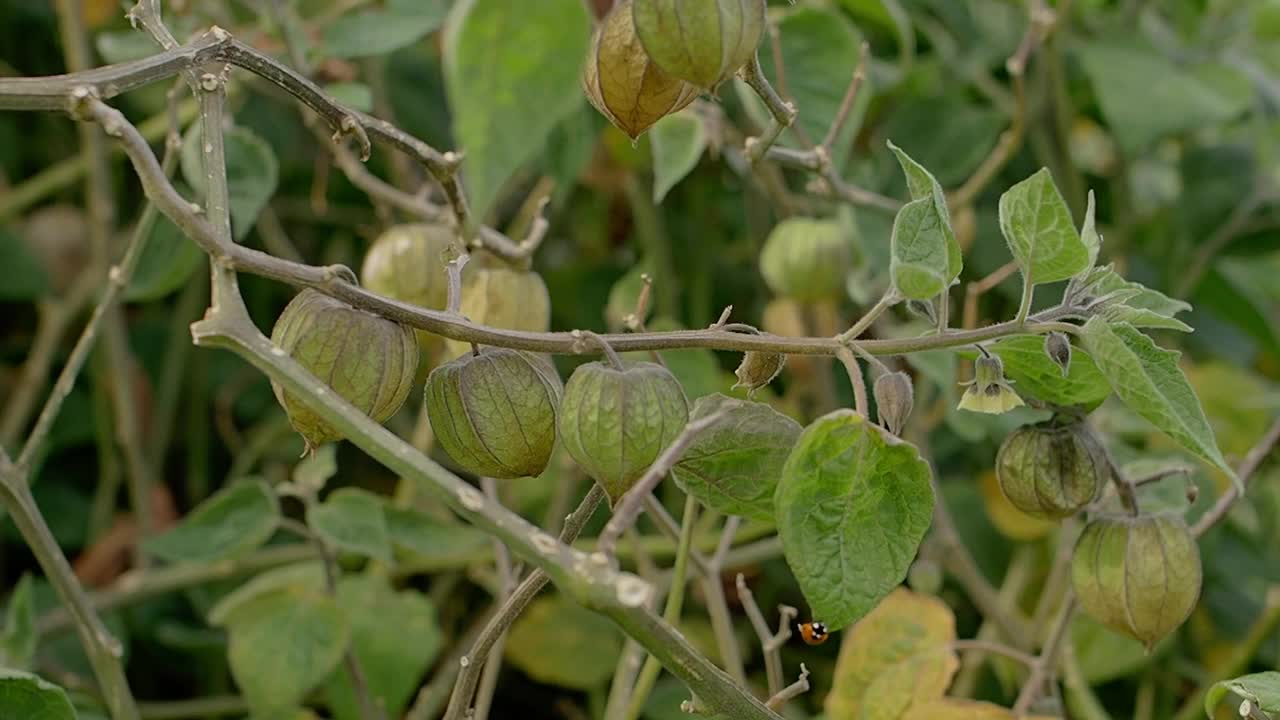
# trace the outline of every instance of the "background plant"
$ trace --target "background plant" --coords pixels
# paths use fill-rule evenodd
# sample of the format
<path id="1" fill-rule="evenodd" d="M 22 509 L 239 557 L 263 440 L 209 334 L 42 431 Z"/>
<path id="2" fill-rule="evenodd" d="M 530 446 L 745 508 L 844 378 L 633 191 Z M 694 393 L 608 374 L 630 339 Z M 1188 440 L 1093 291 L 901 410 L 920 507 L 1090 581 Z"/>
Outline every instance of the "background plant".
<path id="1" fill-rule="evenodd" d="M 1204 707 L 1266 715 L 1277 710 L 1274 674 L 1276 664 L 1269 552 L 1276 425 L 1275 9 L 1269 4 L 818 2 L 770 7 L 758 54 L 716 93 L 660 121 L 634 145 L 585 103 L 578 74 L 604 3 L 547 0 L 515 12 L 507 2 L 175 3 L 130 6 L 133 31 L 109 2 L 4 5 L 6 75 L 35 76 L 151 56 L 89 76 L 0 80 L 0 109 L 69 111 L 79 125 L 34 112 L 0 114 L 0 209 L 8 347 L 0 474 L 14 542 L 6 544 L 7 605 L 0 698 L 9 712 L 130 718 L 316 714 L 355 718 L 544 712 L 548 716 L 664 717 L 680 708 L 767 718 L 773 710 L 838 717 L 1027 713 L 1084 717 L 1196 717 Z M 538 480 L 467 482 L 423 456 L 434 444 L 418 395 L 382 430 L 262 337 L 291 294 L 262 278 L 308 287 L 454 342 L 420 347 L 457 356 L 474 343 L 556 354 L 565 378 L 580 355 L 617 352 L 665 362 L 690 398 L 692 420 L 646 472 L 605 518 L 600 495 L 562 451 Z M 1008 506 L 991 471 L 998 445 L 1014 428 L 1051 415 L 1088 415 L 1115 481 L 1096 510 L 1186 513 L 1203 558 L 1205 586 L 1190 622 L 1148 654 L 1063 603 L 1079 521 L 1040 523 Z M 367 242 L 406 219 L 444 225 L 455 239 L 445 299 L 399 304 L 351 283 Z M 353 441 L 297 462 L 302 445 L 272 400 L 267 376 Z M 915 386 L 903 443 L 869 425 L 891 397 L 865 387 L 904 368 Z M 498 312 L 515 293 L 475 278 L 494 269 L 545 282 L 551 317 Z M 838 630 L 841 647 L 805 648 L 790 638 L 791 607 Z M 815 537 L 805 514 L 839 507 L 868 497 L 864 521 Z M 817 479 L 806 462 L 852 441 L 866 444 L 865 461 Z M 656 64 L 697 87 L 738 68 L 683 69 L 655 50 Z M 1045 350 L 1044 332 L 1070 333 L 1074 347 L 1065 372 Z M 823 559 L 850 550 L 868 559 L 860 574 L 830 572 Z M 779 467 L 782 491 L 745 485 L 757 467 Z M 723 400 L 745 351 L 738 379 L 760 403 Z M 990 418 L 957 407 L 1003 408 L 1028 405 Z M 719 463 L 718 444 L 749 452 Z M 24 577 L 33 557 L 49 584 Z M 143 184 L 119 170 L 121 148 Z M 151 83 L 178 75 L 168 94 Z"/>

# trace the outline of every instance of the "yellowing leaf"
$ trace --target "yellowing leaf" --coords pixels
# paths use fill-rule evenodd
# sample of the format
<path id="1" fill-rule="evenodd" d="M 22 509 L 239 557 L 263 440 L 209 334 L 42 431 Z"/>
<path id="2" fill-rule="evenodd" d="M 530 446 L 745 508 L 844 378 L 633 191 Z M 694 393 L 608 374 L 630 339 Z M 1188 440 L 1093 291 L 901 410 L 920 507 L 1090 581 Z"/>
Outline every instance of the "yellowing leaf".
<path id="1" fill-rule="evenodd" d="M 948 698 L 915 705 L 903 716 L 903 720 L 1015 720 L 1016 716 L 1010 710 L 1000 706 L 985 702 Z M 1022 720 L 1052 720 L 1043 716 L 1023 716 Z"/>
<path id="2" fill-rule="evenodd" d="M 864 696 L 860 713 L 857 717 L 867 720 L 899 720 L 916 702 L 928 702 L 943 695 L 959 667 L 959 659 L 950 647 L 943 645 L 921 652 L 890 666 L 872 680 Z"/>
<path id="3" fill-rule="evenodd" d="M 992 523 L 1000 533 L 1013 540 L 1026 542 L 1044 537 L 1057 525 L 1056 521 L 1033 517 L 1019 510 L 1009 501 L 1000 488 L 995 473 L 989 470 L 981 475 L 980 486 L 986 511 Z"/>
<path id="4" fill-rule="evenodd" d="M 900 588 L 892 593 L 847 632 L 842 644 L 833 680 L 833 686 L 824 707 L 831 720 L 898 719 L 910 708 L 922 702 L 942 697 L 959 663 L 950 647 L 956 638 L 954 617 L 949 607 L 937 598 Z"/>

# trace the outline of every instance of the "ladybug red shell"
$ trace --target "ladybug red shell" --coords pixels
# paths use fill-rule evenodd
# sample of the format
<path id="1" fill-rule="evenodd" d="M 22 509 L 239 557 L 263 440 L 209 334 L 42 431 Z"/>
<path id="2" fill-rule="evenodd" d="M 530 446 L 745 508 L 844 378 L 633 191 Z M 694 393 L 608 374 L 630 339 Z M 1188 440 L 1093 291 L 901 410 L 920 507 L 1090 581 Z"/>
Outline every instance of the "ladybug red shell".
<path id="1" fill-rule="evenodd" d="M 808 622 L 800 625 L 800 635 L 805 643 L 812 646 L 820 645 L 827 641 L 829 637 L 829 633 L 825 625 L 820 622 Z"/>

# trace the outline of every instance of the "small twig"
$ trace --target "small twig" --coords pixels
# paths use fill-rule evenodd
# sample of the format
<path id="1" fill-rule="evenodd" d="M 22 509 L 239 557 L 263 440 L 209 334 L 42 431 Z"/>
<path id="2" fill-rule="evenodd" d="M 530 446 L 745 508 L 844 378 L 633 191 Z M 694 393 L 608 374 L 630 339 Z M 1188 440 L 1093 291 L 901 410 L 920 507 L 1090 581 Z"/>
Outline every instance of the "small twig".
<path id="1" fill-rule="evenodd" d="M 850 382 L 855 401 L 855 411 L 865 418 L 869 417 L 869 406 L 864 375 L 857 359 L 849 348 L 843 348 L 837 352 L 837 357 L 846 369 Z"/>
<path id="2" fill-rule="evenodd" d="M 617 370 L 624 370 L 625 366 L 618 352 L 611 344 L 611 343 L 595 332 L 584 330 L 574 330 L 571 334 L 575 339 L 575 353 L 585 352 L 585 347 L 579 351 L 578 347 L 582 339 L 589 339 L 601 349 L 612 367 Z"/>
<path id="3" fill-rule="evenodd" d="M 504 628 L 494 643 L 487 660 L 483 664 L 483 670 L 469 716 L 470 720 L 487 720 L 496 688 L 498 676 L 501 670 L 504 649 L 508 631 Z M 510 555 L 505 545 L 500 540 L 494 539 L 495 559 L 499 577 L 500 596 L 504 602 L 512 596 L 515 579 Z M 480 480 L 485 494 L 495 503 L 499 501 L 496 482 L 493 478 L 485 477 Z"/>
<path id="4" fill-rule="evenodd" d="M 775 694 L 766 702 L 766 706 L 770 709 L 776 711 L 780 711 L 786 702 L 810 690 L 810 685 L 808 681 L 809 672 L 804 663 L 801 663 L 801 672 L 798 680 Z"/>
<path id="5" fill-rule="evenodd" d="M 652 288 L 652 277 L 647 273 L 642 273 L 641 278 L 641 288 L 633 311 L 623 317 L 623 324 L 632 331 L 643 331 L 645 327 L 645 320 L 647 316 Z"/>
<path id="6" fill-rule="evenodd" d="M 1280 442 L 1280 419 L 1277 419 L 1259 441 L 1247 454 L 1236 470 L 1242 485 L 1246 485 L 1263 462 L 1273 451 Z M 1192 535 L 1198 538 L 1223 519 L 1241 495 L 1233 485 L 1227 489 L 1218 499 L 1212 508 L 1199 518 L 1191 529 Z"/>
<path id="7" fill-rule="evenodd" d="M 1030 654 L 1001 643 L 979 639 L 959 639 L 950 644 L 955 651 L 975 650 L 1004 656 L 1019 662 L 1029 667 L 1034 667 L 1036 658 Z"/>
<path id="8" fill-rule="evenodd" d="M 797 111 L 793 104 L 784 100 L 765 78 L 757 53 L 752 60 L 739 71 L 739 75 L 765 104 L 771 118 L 768 126 L 757 136 L 747 138 L 744 145 L 744 153 L 752 164 L 762 159 L 785 128 L 792 126 L 797 115 Z"/>
<path id="9" fill-rule="evenodd" d="M 674 625 L 678 624 L 682 613 L 687 580 L 688 566 L 698 506 L 697 498 L 687 494 L 681 521 L 678 548 L 667 598 L 663 613 L 663 619 Z M 639 717 L 662 668 L 657 658 L 651 654 L 640 671 L 631 694 L 624 717 L 628 720 L 635 720 Z"/>
<path id="10" fill-rule="evenodd" d="M 743 576 L 740 572 L 736 577 L 735 582 L 739 598 L 757 635 L 765 659 L 768 688 L 771 696 L 775 696 L 782 691 L 782 667 L 780 649 L 791 636 L 791 623 L 799 612 L 795 608 L 784 605 L 779 606 L 779 623 L 777 632 L 771 631 L 751 591 L 747 585 Z"/>
<path id="11" fill-rule="evenodd" d="M 1075 600 L 1074 593 L 1069 591 L 1064 599 L 1058 615 L 1041 652 L 1035 659 L 1031 666 L 1032 670 L 1013 707 L 1013 713 L 1018 716 L 1023 715 L 1041 694 L 1045 684 L 1052 678 L 1058 657 L 1065 638 L 1069 635 L 1068 631 L 1075 611 Z"/>
<path id="12" fill-rule="evenodd" d="M 1181 477 L 1188 478 L 1194 468 L 1187 466 L 1175 466 L 1156 471 L 1137 479 L 1132 480 L 1133 487 L 1139 487 L 1174 477 Z"/>
<path id="13" fill-rule="evenodd" d="M 1014 105 L 1010 126 L 1000 137 L 992 150 L 970 177 L 950 195 L 949 200 L 954 207 L 961 207 L 971 203 L 1009 161 L 1022 144 L 1026 130 L 1028 112 L 1024 77 L 1026 65 L 1030 55 L 1043 40 L 1056 21 L 1054 11 L 1045 6 L 1044 0 L 1031 0 L 1030 15 L 1027 28 L 1015 53 L 1007 60 L 1006 65 L 1013 87 Z"/>
<path id="14" fill-rule="evenodd" d="M 894 288 L 890 287 L 884 293 L 874 306 L 855 322 L 849 329 L 837 336 L 837 340 L 842 344 L 847 344 L 853 342 L 875 322 L 886 310 L 900 302 L 902 298 L 898 294 Z"/>
<path id="15" fill-rule="evenodd" d="M 860 47 L 859 58 L 851 79 L 836 115 L 831 124 L 825 137 L 819 145 L 829 156 L 838 137 L 849 117 L 861 86 L 865 78 L 867 62 L 869 55 L 869 44 L 864 41 Z"/>
<path id="16" fill-rule="evenodd" d="M 449 314 L 460 315 L 460 310 L 462 290 L 462 271 L 470 259 L 470 254 L 462 253 L 449 261 L 446 267 L 448 278 L 447 301 L 446 309 Z"/>
<path id="17" fill-rule="evenodd" d="M 479 673 L 499 639 L 549 581 L 549 577 L 540 570 L 534 570 L 519 584 L 493 613 L 467 652 L 459 660 L 460 671 L 444 717 L 448 720 L 464 717 L 479 680 Z M 606 495 L 598 484 L 594 484 L 577 508 L 566 519 L 559 536 L 562 543 L 573 543 Z"/>
<path id="18" fill-rule="evenodd" d="M 977 326 L 978 316 L 978 301 L 981 296 L 995 287 L 1008 277 L 1018 270 L 1017 260 L 1011 260 L 999 268 L 980 279 L 969 283 L 966 287 L 965 304 L 963 310 L 962 324 L 965 329 L 971 329 Z"/>
<path id="19" fill-rule="evenodd" d="M 690 421 L 647 470 L 617 503 L 612 516 L 599 535 L 596 551 L 610 557 L 614 556 L 618 539 L 625 529 L 633 525 L 642 510 L 645 500 L 657 485 L 671 470 L 698 434 L 720 420 L 724 412 L 715 412 L 701 418 Z"/>

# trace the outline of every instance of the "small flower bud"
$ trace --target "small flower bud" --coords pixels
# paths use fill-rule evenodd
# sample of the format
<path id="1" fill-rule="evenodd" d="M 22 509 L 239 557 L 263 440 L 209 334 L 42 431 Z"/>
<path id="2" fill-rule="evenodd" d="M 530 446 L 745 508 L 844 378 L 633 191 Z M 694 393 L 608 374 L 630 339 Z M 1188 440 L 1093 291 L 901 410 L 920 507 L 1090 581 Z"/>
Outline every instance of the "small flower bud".
<path id="1" fill-rule="evenodd" d="M 780 353 L 751 351 L 745 353 L 741 363 L 734 373 L 738 379 L 733 388 L 746 388 L 750 393 L 770 383 L 781 371 L 785 364 L 786 356 Z"/>
<path id="2" fill-rule="evenodd" d="M 1049 358 L 1061 368 L 1063 378 L 1068 375 L 1072 352 L 1071 343 L 1064 333 L 1056 332 L 1050 332 L 1045 337 L 1044 349 Z"/>
<path id="3" fill-rule="evenodd" d="M 1012 389 L 1003 374 L 1003 364 L 999 357 L 994 355 L 985 355 L 975 360 L 975 375 L 974 380 L 964 383 L 967 387 L 958 406 L 961 409 L 990 414 L 1002 414 L 1016 407 L 1024 406 L 1024 402 Z"/>
<path id="4" fill-rule="evenodd" d="M 905 373 L 900 371 L 881 375 L 875 382 L 873 392 L 876 401 L 878 414 L 881 424 L 894 435 L 899 435 L 911 412 L 913 404 L 913 387 L 910 377 Z"/>
<path id="5" fill-rule="evenodd" d="M 926 320 L 931 325 L 936 326 L 938 321 L 936 310 L 932 301 L 908 300 L 906 306 L 908 312 L 915 316 Z"/>

